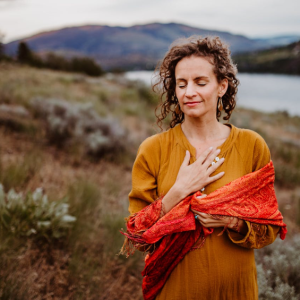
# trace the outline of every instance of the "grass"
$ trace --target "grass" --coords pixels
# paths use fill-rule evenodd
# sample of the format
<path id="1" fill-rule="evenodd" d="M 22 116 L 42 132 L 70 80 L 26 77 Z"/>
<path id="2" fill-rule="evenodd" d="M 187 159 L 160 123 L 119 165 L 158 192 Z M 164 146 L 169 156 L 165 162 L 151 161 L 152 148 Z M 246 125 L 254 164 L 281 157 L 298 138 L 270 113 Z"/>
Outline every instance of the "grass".
<path id="1" fill-rule="evenodd" d="M 39 171 L 43 162 L 43 153 L 35 149 L 25 154 L 23 158 L 19 158 L 18 161 L 12 163 L 5 167 L 2 161 L 2 155 L 0 158 L 0 181 L 3 185 L 6 191 L 10 190 L 11 188 L 15 188 L 18 190 L 24 189 L 29 180 Z M 1 155 L 1 151 L 0 154 Z"/>
<path id="2" fill-rule="evenodd" d="M 100 115 L 109 115 L 118 116 L 120 109 L 124 108 L 124 103 L 139 103 L 143 112 L 147 106 L 153 107 L 156 104 L 155 97 L 149 88 L 141 85 L 138 90 L 129 81 L 122 85 L 118 84 L 114 81 L 103 78 L 92 80 L 87 76 L 82 75 L 80 78 L 75 74 L 45 70 L 37 70 L 27 66 L 11 65 L 0 63 L 0 103 L 17 104 L 30 108 L 30 100 L 35 97 L 55 98 L 59 97 L 71 102 L 84 103 L 91 102 Z"/>
<path id="3" fill-rule="evenodd" d="M 0 265 L 5 267 L 0 268 L 0 299 L 36 299 L 40 298 L 113 300 L 142 299 L 141 288 L 141 273 L 143 266 L 143 256 L 138 252 L 128 259 L 117 255 L 125 238 L 118 232 L 124 225 L 124 217 L 128 216 L 128 195 L 130 188 L 132 166 L 138 146 L 143 139 L 153 133 L 154 111 L 158 99 L 147 87 L 116 77 L 90 78 L 86 76 L 46 70 L 36 70 L 29 67 L 13 65 L 0 65 L 0 103 L 24 105 L 32 114 L 31 98 L 39 96 L 62 98 L 70 103 L 91 103 L 98 115 L 115 117 L 126 127 L 130 150 L 128 154 L 112 151 L 101 158 L 87 156 L 80 142 L 72 143 L 62 149 L 56 148 L 48 143 L 41 131 L 39 120 L 33 120 L 38 132 L 34 135 L 25 130 L 13 130 L 3 123 L 0 132 L 3 142 L 0 149 L 0 180 L 5 183 L 5 191 L 12 187 L 23 192 L 41 185 L 47 192 L 52 202 L 65 196 L 70 203 L 69 214 L 76 217 L 77 221 L 65 237 L 58 241 L 46 244 L 34 242 L 33 239 L 9 237 L 5 235 L 4 231 L 0 232 Z M 297 191 L 300 162 L 300 153 L 296 143 L 300 138 L 298 130 L 300 123 L 300 117 L 290 117 L 287 113 L 265 114 L 250 110 L 240 109 L 233 113 L 232 121 L 236 126 L 253 129 L 263 136 L 269 145 L 276 170 L 280 207 L 288 224 L 290 232 L 299 232 L 300 224 L 300 199 Z M 258 251 L 258 271 L 263 289 L 262 299 L 270 300 L 284 297 L 286 292 L 292 293 L 292 286 L 298 294 L 297 282 L 292 281 L 292 277 L 297 279 L 299 275 L 288 255 L 293 258 L 300 253 L 297 244 L 281 242 L 282 246 L 275 244 Z M 288 261 L 288 268 L 283 269 L 283 276 L 279 271 L 283 261 Z M 268 274 L 268 269 L 278 273 L 280 281 Z M 286 140 L 281 138 L 280 129 L 286 134 Z M 266 261 L 263 257 L 272 257 Z"/>

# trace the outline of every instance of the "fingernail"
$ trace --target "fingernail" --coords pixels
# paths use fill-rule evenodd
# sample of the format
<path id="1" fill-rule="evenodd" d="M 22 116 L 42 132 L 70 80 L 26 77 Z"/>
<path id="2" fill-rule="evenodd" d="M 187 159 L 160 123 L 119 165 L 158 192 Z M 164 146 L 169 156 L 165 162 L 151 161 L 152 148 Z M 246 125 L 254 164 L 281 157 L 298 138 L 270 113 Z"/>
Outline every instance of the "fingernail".
<path id="1" fill-rule="evenodd" d="M 209 150 L 212 150 L 213 148 L 214 147 L 210 147 Z"/>
<path id="2" fill-rule="evenodd" d="M 219 173 L 221 173 L 223 175 L 226 173 L 224 171 Z"/>

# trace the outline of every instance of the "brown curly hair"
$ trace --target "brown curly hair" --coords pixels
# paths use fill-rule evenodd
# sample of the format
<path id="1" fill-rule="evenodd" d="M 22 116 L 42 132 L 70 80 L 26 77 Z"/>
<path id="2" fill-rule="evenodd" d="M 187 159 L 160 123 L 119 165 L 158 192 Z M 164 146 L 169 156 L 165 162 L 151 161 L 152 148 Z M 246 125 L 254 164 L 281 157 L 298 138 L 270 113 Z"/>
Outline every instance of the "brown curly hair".
<path id="1" fill-rule="evenodd" d="M 222 118 L 225 120 L 229 120 L 232 112 L 236 105 L 236 100 L 235 100 L 238 89 L 239 80 L 236 78 L 237 70 L 236 66 L 233 64 L 228 46 L 218 37 L 206 37 L 192 36 L 188 38 L 179 39 L 172 43 L 169 50 L 161 62 L 159 62 L 156 68 L 158 78 L 157 82 L 153 85 L 154 92 L 158 86 L 161 95 L 160 98 L 160 104 L 157 106 L 155 111 L 157 119 L 157 125 L 161 128 L 162 122 L 171 111 L 172 113 L 172 119 L 170 123 L 170 128 L 173 128 L 176 124 L 184 122 L 184 113 L 180 110 L 177 98 L 175 94 L 176 81 L 175 74 L 175 69 L 178 62 L 185 57 L 189 57 L 193 55 L 203 57 L 208 57 L 214 66 L 214 72 L 219 83 L 226 78 L 228 81 L 228 88 L 222 99 L 222 104 L 226 115 Z M 216 117 L 218 122 L 222 112 L 219 110 L 217 104 L 216 113 Z M 157 109 L 160 108 L 160 114 L 157 116 Z"/>

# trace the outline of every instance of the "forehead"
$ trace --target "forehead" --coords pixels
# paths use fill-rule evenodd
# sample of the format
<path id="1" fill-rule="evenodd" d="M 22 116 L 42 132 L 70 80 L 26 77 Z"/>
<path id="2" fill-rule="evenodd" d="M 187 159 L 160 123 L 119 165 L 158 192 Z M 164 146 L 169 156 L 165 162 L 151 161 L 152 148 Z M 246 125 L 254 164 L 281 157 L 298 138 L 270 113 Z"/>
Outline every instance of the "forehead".
<path id="1" fill-rule="evenodd" d="M 175 68 L 175 77 L 178 78 L 194 77 L 205 76 L 209 77 L 214 76 L 215 76 L 214 71 L 214 66 L 212 63 L 212 59 L 209 57 L 189 56 L 191 57 L 186 57 L 180 60 L 177 64 Z"/>

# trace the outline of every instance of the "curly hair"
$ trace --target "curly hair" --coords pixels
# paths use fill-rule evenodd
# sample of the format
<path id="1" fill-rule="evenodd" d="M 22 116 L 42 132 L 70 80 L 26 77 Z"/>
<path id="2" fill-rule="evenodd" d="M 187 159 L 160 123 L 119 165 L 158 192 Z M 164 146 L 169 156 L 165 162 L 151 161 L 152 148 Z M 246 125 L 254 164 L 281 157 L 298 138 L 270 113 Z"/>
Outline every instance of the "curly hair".
<path id="1" fill-rule="evenodd" d="M 231 53 L 227 45 L 218 37 L 206 37 L 202 38 L 198 36 L 192 36 L 188 38 L 179 39 L 172 43 L 169 50 L 166 54 L 162 61 L 158 63 L 156 70 L 158 78 L 157 83 L 153 84 L 153 89 L 155 92 L 157 86 L 160 90 L 160 104 L 157 106 L 155 111 L 157 119 L 157 125 L 161 128 L 162 122 L 168 115 L 171 111 L 172 115 L 172 119 L 170 123 L 170 128 L 173 128 L 176 124 L 184 122 L 184 114 L 180 109 L 177 98 L 175 94 L 176 81 L 175 74 L 175 69 L 178 62 L 182 59 L 186 57 L 194 56 L 207 57 L 214 66 L 214 72 L 219 83 L 224 79 L 228 79 L 228 88 L 222 99 L 222 104 L 226 115 L 222 118 L 225 120 L 229 120 L 232 112 L 236 105 L 236 100 L 235 100 L 238 89 L 239 80 L 236 78 L 237 70 L 236 66 L 233 63 L 230 55 Z M 222 113 L 216 105 L 216 117 L 218 121 Z M 160 106 L 160 114 L 157 116 L 157 110 Z"/>

